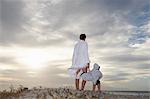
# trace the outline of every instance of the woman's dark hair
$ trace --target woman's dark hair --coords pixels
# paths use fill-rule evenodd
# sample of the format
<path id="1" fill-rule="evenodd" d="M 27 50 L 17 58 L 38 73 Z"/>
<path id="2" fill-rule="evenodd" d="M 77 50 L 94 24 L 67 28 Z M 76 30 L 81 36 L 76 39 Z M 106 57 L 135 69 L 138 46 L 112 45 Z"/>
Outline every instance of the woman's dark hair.
<path id="1" fill-rule="evenodd" d="M 80 36 L 80 40 L 85 40 L 86 39 L 86 35 L 85 34 L 81 34 Z"/>

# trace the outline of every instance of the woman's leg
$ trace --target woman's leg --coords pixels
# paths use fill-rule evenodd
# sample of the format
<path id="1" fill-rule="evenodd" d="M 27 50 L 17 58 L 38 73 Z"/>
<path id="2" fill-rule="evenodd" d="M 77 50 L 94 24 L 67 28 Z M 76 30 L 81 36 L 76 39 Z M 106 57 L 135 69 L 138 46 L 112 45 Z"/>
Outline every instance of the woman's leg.
<path id="1" fill-rule="evenodd" d="M 82 80 L 82 85 L 81 90 L 85 90 L 84 89 L 86 82 L 85 80 Z M 87 72 L 87 68 L 83 68 L 82 71 L 86 73 Z"/>
<path id="2" fill-rule="evenodd" d="M 80 69 L 78 69 L 76 73 L 76 77 L 77 77 L 75 80 L 76 91 L 77 90 L 79 90 L 79 81 L 78 74 L 80 71 Z"/>
<path id="3" fill-rule="evenodd" d="M 76 90 L 79 90 L 79 79 L 75 79 Z"/>
<path id="4" fill-rule="evenodd" d="M 76 72 L 76 76 L 77 76 L 81 69 L 78 69 Z"/>

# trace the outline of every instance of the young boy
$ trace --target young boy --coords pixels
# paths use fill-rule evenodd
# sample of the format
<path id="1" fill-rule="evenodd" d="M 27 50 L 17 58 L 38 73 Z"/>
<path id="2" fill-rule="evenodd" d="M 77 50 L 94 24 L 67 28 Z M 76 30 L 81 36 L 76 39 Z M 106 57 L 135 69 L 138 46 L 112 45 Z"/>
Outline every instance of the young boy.
<path id="1" fill-rule="evenodd" d="M 101 91 L 100 79 L 102 78 L 102 74 L 100 70 L 99 71 L 100 67 L 99 65 L 95 63 L 92 70 L 86 73 L 84 71 L 80 76 L 81 78 L 86 81 L 92 81 L 93 83 L 93 91 L 95 91 L 97 85 L 98 91 Z"/>

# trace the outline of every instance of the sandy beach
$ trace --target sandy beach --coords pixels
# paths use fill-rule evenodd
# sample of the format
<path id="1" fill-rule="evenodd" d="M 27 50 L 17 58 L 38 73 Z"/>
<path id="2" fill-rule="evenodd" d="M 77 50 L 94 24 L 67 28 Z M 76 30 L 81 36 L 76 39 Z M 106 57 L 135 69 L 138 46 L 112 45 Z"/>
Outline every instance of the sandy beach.
<path id="1" fill-rule="evenodd" d="M 27 89 L 22 91 L 16 90 L 12 92 L 6 91 L 1 91 L 0 94 L 0 99 L 150 99 L 150 93 L 148 92 L 123 92 L 107 91 L 102 91 L 101 93 L 97 92 L 93 92 L 88 90 L 82 91 L 78 91 L 73 89 L 63 88 L 34 88 L 32 89 Z"/>

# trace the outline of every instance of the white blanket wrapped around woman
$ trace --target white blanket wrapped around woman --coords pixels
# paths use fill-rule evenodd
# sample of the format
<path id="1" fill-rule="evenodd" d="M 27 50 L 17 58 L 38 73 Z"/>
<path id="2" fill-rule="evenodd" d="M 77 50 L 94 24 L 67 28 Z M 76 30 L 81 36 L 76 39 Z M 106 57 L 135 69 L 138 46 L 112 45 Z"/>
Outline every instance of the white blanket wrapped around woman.
<path id="1" fill-rule="evenodd" d="M 90 61 L 89 59 L 88 50 L 88 45 L 86 41 L 81 40 L 80 39 L 76 45 L 75 44 L 73 55 L 72 61 L 72 65 L 68 70 L 69 74 L 74 78 L 80 78 L 78 77 L 77 77 L 76 73 L 78 69 L 80 69 L 85 68 Z"/>

